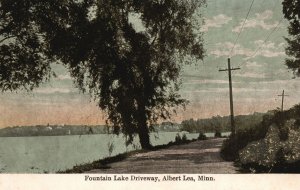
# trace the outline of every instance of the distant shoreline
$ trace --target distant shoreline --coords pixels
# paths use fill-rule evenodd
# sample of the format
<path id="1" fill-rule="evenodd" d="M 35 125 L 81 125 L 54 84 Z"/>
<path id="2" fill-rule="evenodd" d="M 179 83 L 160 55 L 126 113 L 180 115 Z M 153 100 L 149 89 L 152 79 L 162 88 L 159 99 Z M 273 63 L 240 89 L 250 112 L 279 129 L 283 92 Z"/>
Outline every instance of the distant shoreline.
<path id="1" fill-rule="evenodd" d="M 58 137 L 76 136 L 85 136 L 92 135 L 90 136 L 99 135 L 118 135 L 116 136 L 122 135 L 122 133 L 118 134 L 110 133 L 99 133 L 97 134 L 85 134 L 77 135 L 79 134 L 63 135 L 41 135 L 25 136 L 0 136 L 0 138 L 12 138 L 29 137 Z M 185 131 L 159 131 L 155 132 L 149 132 L 152 133 L 181 133 L 185 133 Z M 229 134 L 231 133 L 228 131 L 223 131 L 225 132 L 221 132 L 222 136 L 222 137 L 226 137 L 230 135 L 224 135 L 224 133 Z M 216 134 L 213 132 L 206 132 L 205 135 L 210 134 Z M 189 134 L 198 134 L 198 132 L 190 132 L 192 133 L 186 132 Z M 208 137 L 211 138 L 213 137 Z"/>

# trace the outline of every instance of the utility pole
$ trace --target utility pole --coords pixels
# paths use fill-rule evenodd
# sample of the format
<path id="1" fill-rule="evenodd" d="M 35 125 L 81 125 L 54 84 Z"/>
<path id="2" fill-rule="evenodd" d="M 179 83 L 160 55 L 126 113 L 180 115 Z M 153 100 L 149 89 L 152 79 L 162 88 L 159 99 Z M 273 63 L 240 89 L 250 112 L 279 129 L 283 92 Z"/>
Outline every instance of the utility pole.
<path id="1" fill-rule="evenodd" d="M 283 97 L 282 98 L 281 111 L 283 112 L 284 98 L 285 96 L 289 96 L 290 95 L 285 95 L 284 89 L 281 95 L 277 95 L 279 96 Z"/>
<path id="2" fill-rule="evenodd" d="M 228 69 L 219 69 L 219 72 L 226 71 L 228 71 L 229 83 L 230 100 L 230 110 L 231 126 L 231 132 L 234 136 L 236 131 L 235 126 L 234 118 L 233 103 L 232 86 L 232 82 L 231 71 L 234 70 L 238 70 L 241 68 L 231 68 L 230 62 L 230 58 L 228 58 Z"/>

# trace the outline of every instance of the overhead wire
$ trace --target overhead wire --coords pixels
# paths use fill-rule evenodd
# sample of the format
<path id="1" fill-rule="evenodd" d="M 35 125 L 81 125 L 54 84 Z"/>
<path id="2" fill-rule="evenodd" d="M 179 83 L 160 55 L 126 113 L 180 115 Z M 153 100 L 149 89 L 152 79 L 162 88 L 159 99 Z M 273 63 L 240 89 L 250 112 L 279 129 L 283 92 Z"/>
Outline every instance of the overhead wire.
<path id="1" fill-rule="evenodd" d="M 241 29 L 240 29 L 238 34 L 236 38 L 233 46 L 229 54 L 229 57 L 231 57 L 233 51 L 240 36 L 242 32 L 244 27 L 249 15 L 255 0 L 252 0 L 251 4 L 249 8 L 246 16 L 242 25 Z"/>
<path id="2" fill-rule="evenodd" d="M 280 19 L 279 23 L 276 25 L 270 33 L 268 33 L 265 39 L 262 44 L 258 47 L 252 55 L 248 57 L 246 61 L 245 61 L 240 64 L 239 63 L 239 67 L 244 64 L 247 63 L 248 60 L 254 57 L 263 46 L 269 39 L 271 36 L 278 28 L 282 22 L 283 21 L 283 17 L 282 19 Z M 276 7 L 276 5 L 278 1 L 274 3 L 272 10 L 273 13 Z"/>
<path id="3" fill-rule="evenodd" d="M 247 60 L 252 58 L 260 51 L 263 46 L 267 41 L 267 39 L 268 41 L 270 37 L 276 30 L 277 28 L 278 30 L 278 27 L 282 21 L 283 19 L 277 24 L 277 25 L 269 34 L 267 37 L 259 47 L 260 48 L 257 48 L 255 52 L 251 56 L 247 58 Z M 240 64 L 241 65 L 247 62 L 248 61 L 245 61 Z"/>
<path id="4" fill-rule="evenodd" d="M 248 63 L 248 60 L 254 57 L 262 48 L 264 44 L 268 41 L 271 36 L 278 28 L 282 22 L 283 21 L 283 17 L 273 29 L 266 37 L 259 47 L 257 48 L 251 56 L 247 57 L 246 61 L 242 62 L 239 66 L 239 67 L 246 63 L 247 61 Z"/>

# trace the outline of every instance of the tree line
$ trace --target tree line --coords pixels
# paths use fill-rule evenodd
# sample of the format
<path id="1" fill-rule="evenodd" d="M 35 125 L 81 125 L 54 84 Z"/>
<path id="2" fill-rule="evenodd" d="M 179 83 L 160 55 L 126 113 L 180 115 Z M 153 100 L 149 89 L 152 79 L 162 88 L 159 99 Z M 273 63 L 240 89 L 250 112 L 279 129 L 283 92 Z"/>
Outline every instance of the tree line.
<path id="1" fill-rule="evenodd" d="M 186 131 L 193 133 L 223 132 L 230 132 L 231 129 L 230 124 L 230 117 L 228 116 L 213 116 L 212 118 L 202 119 L 193 119 L 185 120 L 181 122 L 181 130 Z M 236 127 L 237 125 L 237 130 L 242 130 L 244 129 L 253 127 L 259 124 L 263 120 L 264 116 L 271 114 L 270 112 L 266 113 L 255 113 L 248 115 L 239 115 L 235 117 Z"/>

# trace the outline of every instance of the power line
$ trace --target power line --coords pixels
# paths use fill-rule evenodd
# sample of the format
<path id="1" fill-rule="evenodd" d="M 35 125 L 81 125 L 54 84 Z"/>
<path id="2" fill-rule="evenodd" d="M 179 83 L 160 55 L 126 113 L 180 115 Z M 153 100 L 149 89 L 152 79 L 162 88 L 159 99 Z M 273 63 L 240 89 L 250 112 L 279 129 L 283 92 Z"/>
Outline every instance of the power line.
<path id="1" fill-rule="evenodd" d="M 239 66 L 239 67 L 246 63 L 248 60 L 249 59 L 253 58 L 261 49 L 266 42 L 268 41 L 271 36 L 278 28 L 283 20 L 283 17 L 274 28 L 267 36 L 263 42 L 255 51 L 252 55 L 248 57 L 246 61 L 242 62 Z"/>
<path id="2" fill-rule="evenodd" d="M 247 13 L 246 18 L 245 18 L 241 28 L 236 39 L 235 40 L 234 45 L 231 50 L 229 54 L 229 57 L 231 57 L 232 53 L 239 38 L 241 34 L 241 32 L 242 32 L 247 19 L 248 19 L 248 17 L 252 8 L 254 1 L 255 0 L 252 0 L 252 2 Z"/>
<path id="3" fill-rule="evenodd" d="M 247 62 L 248 60 L 249 59 L 253 58 L 258 52 L 267 41 L 270 37 L 276 30 L 280 25 L 283 20 L 283 18 L 281 18 L 281 20 L 279 22 L 275 27 L 267 36 L 263 42 L 255 51 L 250 57 L 248 57 L 248 59 L 240 64 L 239 67 Z M 276 3 L 278 3 L 278 1 L 274 3 L 272 10 L 273 13 L 276 7 Z"/>

